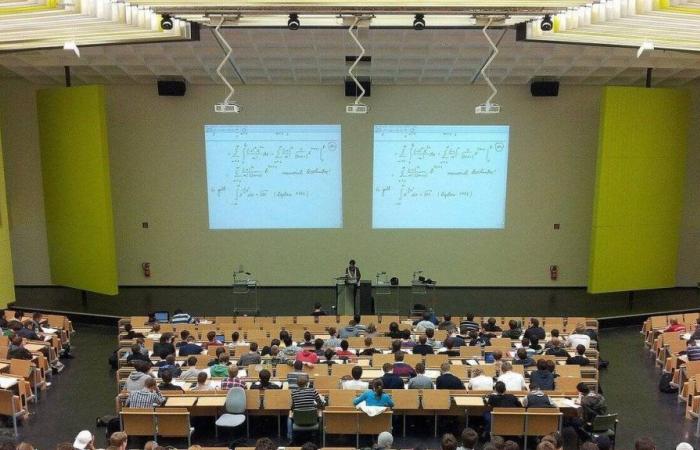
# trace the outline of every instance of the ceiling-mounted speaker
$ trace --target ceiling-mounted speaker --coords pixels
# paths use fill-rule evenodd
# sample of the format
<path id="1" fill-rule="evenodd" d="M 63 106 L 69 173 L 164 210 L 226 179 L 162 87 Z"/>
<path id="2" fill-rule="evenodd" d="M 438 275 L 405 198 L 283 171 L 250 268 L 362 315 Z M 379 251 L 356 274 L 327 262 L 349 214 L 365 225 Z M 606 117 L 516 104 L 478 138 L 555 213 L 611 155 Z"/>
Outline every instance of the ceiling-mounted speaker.
<path id="1" fill-rule="evenodd" d="M 360 95 L 361 91 L 352 79 L 346 76 L 345 81 L 345 96 L 350 97 L 356 97 Z M 370 77 L 362 76 L 357 78 L 361 85 L 365 90 L 364 97 L 370 97 L 371 91 L 371 81 Z"/>
<path id="2" fill-rule="evenodd" d="M 530 89 L 532 96 L 537 97 L 554 97 L 558 96 L 559 88 L 559 81 L 533 81 L 530 85 Z"/>
<path id="3" fill-rule="evenodd" d="M 184 79 L 180 79 L 174 80 L 157 80 L 158 96 L 184 96 L 186 92 L 187 85 Z"/>

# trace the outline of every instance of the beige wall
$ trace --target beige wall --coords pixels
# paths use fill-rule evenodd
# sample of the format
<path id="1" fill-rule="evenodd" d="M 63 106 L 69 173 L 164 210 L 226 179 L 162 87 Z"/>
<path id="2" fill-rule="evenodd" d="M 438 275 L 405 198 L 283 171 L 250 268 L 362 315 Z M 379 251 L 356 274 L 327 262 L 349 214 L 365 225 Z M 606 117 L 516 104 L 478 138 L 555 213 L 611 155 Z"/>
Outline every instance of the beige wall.
<path id="1" fill-rule="evenodd" d="M 213 104 L 223 99 L 222 87 L 191 85 L 185 98 L 158 97 L 154 86 L 107 86 L 107 96 L 112 186 L 120 284 L 219 285 L 230 283 L 232 268 L 241 263 L 265 285 L 329 285 L 351 256 L 356 259 L 367 279 L 383 269 L 407 283 L 417 266 L 442 285 L 544 286 L 548 285 L 579 286 L 586 285 L 600 97 L 600 87 L 562 86 L 559 98 L 532 98 L 526 85 L 500 88 L 497 99 L 504 112 L 493 116 L 475 116 L 472 109 L 488 96 L 485 86 L 374 87 L 369 103 L 373 110 L 366 116 L 344 114 L 345 99 L 341 87 L 309 87 L 245 86 L 236 91 L 244 111 L 239 115 L 213 114 Z M 343 127 L 343 230 L 209 231 L 208 225 L 203 125 L 219 123 L 281 124 L 290 123 L 339 123 Z M 371 230 L 372 124 L 507 124 L 511 126 L 506 223 L 505 230 Z M 30 86 L 6 83 L 0 87 L 8 187 L 16 281 L 20 284 L 48 284 L 49 278 L 33 92 Z M 694 285 L 698 277 L 700 215 L 698 177 L 700 158 L 698 132 L 694 130 L 689 155 L 687 200 L 684 217 L 679 284 Z M 549 281 L 548 265 L 560 265 L 560 282 Z M 152 263 L 153 278 L 143 278 L 140 267 L 143 261 Z M 694 123 L 698 124 L 698 92 L 695 88 Z M 553 223 L 561 223 L 560 231 L 553 231 Z M 145 220 L 151 224 L 147 230 L 140 226 Z"/>

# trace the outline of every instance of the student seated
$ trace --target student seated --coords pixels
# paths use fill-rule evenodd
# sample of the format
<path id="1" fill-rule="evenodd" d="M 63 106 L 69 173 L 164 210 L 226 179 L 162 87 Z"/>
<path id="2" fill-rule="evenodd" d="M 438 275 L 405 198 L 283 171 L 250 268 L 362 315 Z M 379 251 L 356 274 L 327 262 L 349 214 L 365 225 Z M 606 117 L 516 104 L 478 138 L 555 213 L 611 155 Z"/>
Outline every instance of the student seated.
<path id="1" fill-rule="evenodd" d="M 404 383 L 401 377 L 393 373 L 393 365 L 388 362 L 383 364 L 382 369 L 384 374 L 381 378 L 383 385 L 386 389 L 404 389 Z"/>
<path id="2" fill-rule="evenodd" d="M 296 361 L 300 361 L 308 365 L 312 365 L 317 364 L 319 360 L 318 356 L 314 350 L 310 348 L 304 348 L 296 354 Z"/>
<path id="3" fill-rule="evenodd" d="M 162 378 L 163 371 L 170 371 L 171 375 L 175 377 L 180 377 L 182 371 L 179 365 L 176 364 L 176 359 L 174 354 L 169 354 L 165 359 L 165 364 L 159 365 L 158 374 L 158 378 Z"/>
<path id="4" fill-rule="evenodd" d="M 508 322 L 509 329 L 503 332 L 502 335 L 503 338 L 507 338 L 515 340 L 520 338 L 522 331 L 520 327 L 518 326 L 518 322 L 512 319 Z"/>
<path id="5" fill-rule="evenodd" d="M 153 354 L 163 359 L 167 357 L 167 355 L 171 354 L 175 354 L 176 350 L 172 342 L 174 337 L 171 333 L 163 333 L 160 337 L 158 342 L 154 344 L 153 350 Z"/>
<path id="6" fill-rule="evenodd" d="M 398 376 L 406 378 L 410 378 L 415 377 L 416 373 L 413 367 L 408 364 L 403 362 L 404 358 L 404 353 L 401 351 L 394 353 L 393 373 Z"/>
<path id="7" fill-rule="evenodd" d="M 259 373 L 259 380 L 253 383 L 250 389 L 281 389 L 281 386 L 270 382 L 271 374 L 268 369 L 262 369 Z"/>
<path id="8" fill-rule="evenodd" d="M 464 319 L 460 323 L 460 330 L 465 329 L 467 330 L 467 333 L 473 330 L 478 332 L 481 328 L 480 324 L 473 320 L 475 316 L 473 313 L 468 313 Z"/>
<path id="9" fill-rule="evenodd" d="M 536 338 L 539 340 L 544 340 L 546 337 L 546 333 L 544 329 L 539 325 L 539 320 L 536 318 L 530 318 L 530 325 L 526 331 L 525 329 L 524 337 L 529 339 Z"/>
<path id="10" fill-rule="evenodd" d="M 527 408 L 545 408 L 556 407 L 552 400 L 543 391 L 540 386 L 532 382 L 530 383 L 531 390 L 523 401 L 523 406 Z"/>
<path id="11" fill-rule="evenodd" d="M 434 328 L 437 326 L 431 320 L 431 312 L 425 311 L 422 316 L 421 320 L 417 322 L 416 327 L 416 331 L 419 333 L 423 333 L 426 329 L 430 328 Z"/>
<path id="12" fill-rule="evenodd" d="M 550 343 L 550 347 L 545 353 L 545 355 L 551 355 L 557 357 L 564 357 L 568 358 L 569 356 L 567 350 L 563 346 L 563 342 L 558 338 L 555 337 L 550 340 L 549 345 Z"/>
<path id="13" fill-rule="evenodd" d="M 211 346 L 220 346 L 224 344 L 220 341 L 216 339 L 216 332 L 214 331 L 209 331 L 206 336 L 207 338 L 207 342 L 203 343 L 203 347 L 205 348 L 209 348 Z"/>
<path id="14" fill-rule="evenodd" d="M 321 303 L 317 302 L 314 306 L 314 310 L 312 311 L 311 315 L 316 317 L 320 316 L 324 316 L 328 314 L 322 309 L 322 307 Z"/>
<path id="15" fill-rule="evenodd" d="M 33 356 L 31 352 L 24 347 L 24 341 L 22 337 L 16 335 L 11 338 L 10 342 L 10 346 L 8 352 L 8 359 L 15 359 L 32 360 Z M 147 357 L 145 358 L 150 362 Z"/>
<path id="16" fill-rule="evenodd" d="M 287 422 L 287 437 L 290 442 L 293 440 L 293 411 L 298 410 L 315 410 L 321 408 L 325 405 L 325 401 L 314 388 L 309 387 L 309 378 L 307 374 L 303 374 L 297 381 L 298 387 L 291 394 L 292 403 Z"/>
<path id="17" fill-rule="evenodd" d="M 187 338 L 192 334 L 187 330 L 182 330 L 180 333 L 180 341 L 176 342 L 175 346 L 178 350 L 181 346 L 186 344 Z"/>
<path id="18" fill-rule="evenodd" d="M 457 450 L 458 446 L 457 440 L 453 434 L 449 433 L 445 433 L 441 438 L 440 447 L 441 450 Z"/>
<path id="19" fill-rule="evenodd" d="M 260 364 L 262 359 L 260 354 L 258 351 L 258 344 L 255 342 L 251 342 L 249 352 L 243 355 L 239 358 L 238 365 L 240 367 L 244 367 L 253 364 Z"/>
<path id="20" fill-rule="evenodd" d="M 586 348 L 583 344 L 579 344 L 576 348 L 576 355 L 567 359 L 566 364 L 569 365 L 575 365 L 586 366 L 590 365 L 590 360 L 585 357 Z"/>
<path id="21" fill-rule="evenodd" d="M 210 371 L 211 377 L 218 377 L 216 378 L 225 377 L 228 375 L 228 368 L 231 364 L 230 359 L 228 353 L 223 353 L 219 358 L 217 363 L 210 367 Z"/>
<path id="22" fill-rule="evenodd" d="M 314 341 L 313 336 L 310 331 L 305 331 L 303 335 L 303 341 L 297 346 L 304 348 L 310 349 L 314 348 Z"/>
<path id="23" fill-rule="evenodd" d="M 456 390 L 465 389 L 463 382 L 457 377 L 449 372 L 451 367 L 450 362 L 442 362 L 440 369 L 441 374 L 437 377 L 436 382 L 436 389 L 449 389 Z"/>
<path id="24" fill-rule="evenodd" d="M 372 389 L 364 392 L 353 400 L 353 405 L 357 406 L 359 403 L 365 402 L 366 406 L 376 406 L 392 408 L 395 405 L 390 395 L 383 392 L 383 384 L 380 378 L 372 381 L 371 387 Z"/>
<path id="25" fill-rule="evenodd" d="M 457 450 L 475 450 L 479 439 L 478 433 L 474 429 L 467 427 L 462 431 L 461 438 L 461 445 Z"/>
<path id="26" fill-rule="evenodd" d="M 323 344 L 324 346 L 324 342 L 322 339 L 318 338 L 314 340 L 314 350 L 313 350 L 319 358 L 324 356 L 325 350 L 324 352 Z"/>
<path id="27" fill-rule="evenodd" d="M 496 320 L 494 317 L 490 317 L 484 325 L 483 327 L 484 331 L 489 333 L 502 332 L 502 329 L 496 324 Z"/>
<path id="28" fill-rule="evenodd" d="M 368 389 L 369 383 L 361 380 L 363 370 L 361 366 L 354 366 L 351 371 L 351 378 L 346 380 L 342 382 L 342 389 L 351 390 L 364 390 Z"/>
<path id="29" fill-rule="evenodd" d="M 329 338 L 324 341 L 324 348 L 329 348 L 335 351 L 340 346 L 341 340 L 338 338 L 336 328 L 332 327 L 328 328 Z"/>
<path id="30" fill-rule="evenodd" d="M 425 364 L 422 362 L 420 362 L 415 365 L 416 376 L 410 379 L 407 386 L 408 389 L 433 389 L 433 383 L 430 377 L 425 375 Z"/>
<path id="31" fill-rule="evenodd" d="M 222 355 L 227 354 L 228 356 L 228 351 L 224 346 L 220 346 L 216 348 L 215 353 L 215 359 L 209 361 L 207 365 L 210 367 L 213 366 L 219 362 L 219 359 Z"/>
<path id="32" fill-rule="evenodd" d="M 196 344 L 194 336 L 189 335 L 186 339 L 185 342 L 181 343 L 178 348 L 179 356 L 185 356 L 196 355 L 201 354 L 204 350 L 202 346 Z"/>
<path id="33" fill-rule="evenodd" d="M 480 368 L 473 368 L 471 372 L 471 377 L 468 383 L 468 388 L 472 390 L 481 391 L 489 391 L 493 390 L 494 382 L 493 378 L 484 374 Z"/>
<path id="34" fill-rule="evenodd" d="M 508 361 L 504 361 L 501 366 L 501 370 L 502 374 L 496 379 L 504 383 L 508 391 L 527 391 L 527 386 L 524 377 L 520 374 L 516 372 L 512 371 L 512 364 Z"/>
<path id="35" fill-rule="evenodd" d="M 349 350 L 349 344 L 347 340 L 343 339 L 340 344 L 340 350 L 337 350 L 335 354 L 337 358 L 342 360 L 344 359 L 352 362 L 357 361 L 357 357 L 355 353 Z"/>
<path id="36" fill-rule="evenodd" d="M 381 353 L 380 351 L 373 347 L 373 342 L 372 337 L 365 337 L 364 342 L 365 348 L 360 351 L 358 355 L 361 356 L 370 356 L 374 354 Z"/>
<path id="37" fill-rule="evenodd" d="M 413 354 L 419 354 L 424 356 L 427 354 L 434 354 L 434 350 L 432 346 L 427 344 L 427 336 L 421 335 L 419 338 L 419 343 L 413 347 Z"/>
<path id="38" fill-rule="evenodd" d="M 197 378 L 197 382 L 193 384 L 190 388 L 191 391 L 211 391 L 216 389 L 208 382 L 208 376 L 206 372 L 203 371 L 198 374 Z"/>
<path id="39" fill-rule="evenodd" d="M 583 345 L 587 350 L 590 346 L 591 340 L 590 336 L 586 333 L 585 324 L 577 324 L 574 333 L 570 334 L 566 342 L 567 347 L 575 348 L 579 345 Z"/>
<path id="40" fill-rule="evenodd" d="M 125 384 L 125 387 L 128 392 L 132 392 L 141 390 L 144 386 L 146 381 L 153 378 L 149 374 L 151 366 L 150 362 L 145 362 L 137 359 L 134 363 L 134 370 L 129 376 Z"/>
<path id="41" fill-rule="evenodd" d="M 547 361 L 544 359 L 539 359 L 537 362 L 537 370 L 531 372 L 530 377 L 530 386 L 535 385 L 539 387 L 543 390 L 549 391 L 554 390 L 555 383 L 554 380 L 554 374 L 547 369 Z"/>
<path id="42" fill-rule="evenodd" d="M 303 371 L 304 364 L 301 360 L 296 360 L 293 364 L 294 371 L 287 373 L 287 379 L 288 385 L 290 389 L 296 389 L 298 386 L 298 380 L 301 376 L 306 375 Z"/>
<path id="43" fill-rule="evenodd" d="M 455 349 L 455 338 L 450 337 L 445 340 L 445 349 L 439 351 L 438 354 L 444 354 L 448 356 L 449 357 L 457 357 L 461 354 L 460 353 L 459 349 Z"/>
<path id="44" fill-rule="evenodd" d="M 553 347 L 553 340 L 555 339 L 559 339 L 560 337 L 560 331 L 557 329 L 552 329 L 550 333 L 550 340 L 546 342 L 544 346 L 545 350 L 549 349 L 549 348 Z"/>
<path id="45" fill-rule="evenodd" d="M 227 378 L 223 379 L 221 383 L 221 390 L 228 390 L 234 387 L 238 387 L 246 389 L 246 385 L 242 379 L 238 377 L 239 369 L 237 365 L 233 365 L 228 366 L 228 374 Z"/>
<path id="46" fill-rule="evenodd" d="M 484 403 L 492 408 L 513 407 L 522 407 L 520 400 L 514 395 L 506 392 L 506 383 L 499 381 L 495 383 L 494 388 L 495 392 L 487 396 Z"/>
<path id="47" fill-rule="evenodd" d="M 196 379 L 200 371 L 200 370 L 195 367 L 197 363 L 197 358 L 191 355 L 187 360 L 187 369 L 181 373 L 180 378 L 187 380 L 188 379 Z"/>
<path id="48" fill-rule="evenodd" d="M 456 331 L 457 327 L 457 326 L 452 320 L 452 319 L 451 315 L 444 315 L 443 317 L 443 321 L 439 323 L 437 328 L 440 330 L 445 330 L 449 333 Z"/>
<path id="49" fill-rule="evenodd" d="M 162 391 L 164 390 L 168 390 L 184 392 L 184 390 L 179 386 L 173 384 L 172 381 L 173 377 L 173 373 L 169 370 L 164 370 L 159 376 L 162 380 L 158 387 L 158 389 Z"/>
<path id="50" fill-rule="evenodd" d="M 534 366 L 535 362 L 528 354 L 525 348 L 522 347 L 516 350 L 516 355 L 513 361 L 513 364 L 518 365 L 522 365 L 526 367 Z"/>
<path id="51" fill-rule="evenodd" d="M 156 381 L 153 377 L 148 376 L 144 383 L 143 387 L 141 389 L 130 392 L 126 401 L 126 406 L 133 408 L 147 408 L 151 409 L 155 406 L 160 406 L 164 404 L 166 399 L 163 396 L 158 389 Z"/>
<path id="52" fill-rule="evenodd" d="M 399 330 L 399 326 L 397 322 L 391 322 L 389 326 L 389 331 L 388 336 L 392 338 L 393 339 L 400 339 L 401 337 L 401 331 Z"/>

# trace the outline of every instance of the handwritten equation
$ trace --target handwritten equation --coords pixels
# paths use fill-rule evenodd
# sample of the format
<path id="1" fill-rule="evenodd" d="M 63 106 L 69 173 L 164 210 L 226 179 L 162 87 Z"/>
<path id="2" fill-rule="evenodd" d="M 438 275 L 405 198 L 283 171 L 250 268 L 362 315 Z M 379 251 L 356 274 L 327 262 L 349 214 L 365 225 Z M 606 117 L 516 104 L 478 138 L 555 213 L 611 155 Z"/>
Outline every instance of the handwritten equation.
<path id="1" fill-rule="evenodd" d="M 341 183 L 340 125 L 285 125 L 209 126 L 205 127 L 210 228 L 322 228 L 338 226 L 343 220 L 340 209 Z M 326 208 L 328 213 L 318 213 L 319 208 Z"/>
<path id="2" fill-rule="evenodd" d="M 497 227 L 503 227 L 507 169 L 509 132 L 508 126 L 398 126 L 376 125 L 374 136 L 373 224 L 375 228 L 491 228 L 481 224 L 495 223 Z"/>

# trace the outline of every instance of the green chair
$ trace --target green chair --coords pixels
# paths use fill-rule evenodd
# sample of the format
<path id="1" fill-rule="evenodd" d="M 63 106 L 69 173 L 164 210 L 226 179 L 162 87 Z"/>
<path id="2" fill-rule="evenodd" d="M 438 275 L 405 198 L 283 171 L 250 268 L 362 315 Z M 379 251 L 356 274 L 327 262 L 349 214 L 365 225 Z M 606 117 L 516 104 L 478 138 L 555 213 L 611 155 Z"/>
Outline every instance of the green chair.
<path id="1" fill-rule="evenodd" d="M 604 415 L 599 415 L 595 416 L 592 422 L 586 426 L 585 431 L 592 440 L 594 440 L 600 436 L 605 435 L 610 439 L 613 445 L 613 449 L 615 446 L 615 439 L 618 420 L 617 419 L 618 414 L 608 414 Z"/>
<path id="2" fill-rule="evenodd" d="M 314 432 L 318 431 L 320 427 L 318 417 L 318 410 L 314 408 L 315 409 L 307 409 L 293 410 L 292 415 L 292 429 L 293 433 L 300 432 Z"/>

